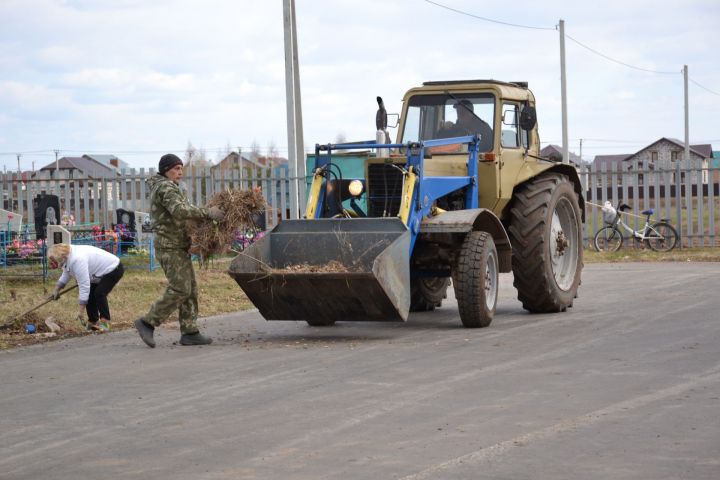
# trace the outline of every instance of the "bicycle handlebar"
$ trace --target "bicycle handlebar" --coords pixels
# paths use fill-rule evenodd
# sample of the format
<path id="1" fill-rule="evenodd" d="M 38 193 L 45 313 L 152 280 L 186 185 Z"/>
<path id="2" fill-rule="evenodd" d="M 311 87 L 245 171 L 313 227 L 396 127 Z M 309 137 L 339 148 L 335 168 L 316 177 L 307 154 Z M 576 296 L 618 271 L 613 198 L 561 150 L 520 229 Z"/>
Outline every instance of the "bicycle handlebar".
<path id="1" fill-rule="evenodd" d="M 624 203 L 618 205 L 617 209 L 618 211 L 631 210 L 632 208 L 632 207 Z"/>

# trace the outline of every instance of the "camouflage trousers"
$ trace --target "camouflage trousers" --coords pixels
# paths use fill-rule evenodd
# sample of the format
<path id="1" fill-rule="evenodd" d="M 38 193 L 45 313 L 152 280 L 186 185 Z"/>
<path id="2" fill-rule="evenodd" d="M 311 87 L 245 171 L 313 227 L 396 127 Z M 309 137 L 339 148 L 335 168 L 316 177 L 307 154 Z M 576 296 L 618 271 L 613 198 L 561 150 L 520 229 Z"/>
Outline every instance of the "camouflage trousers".
<path id="1" fill-rule="evenodd" d="M 190 254 L 181 250 L 156 250 L 156 256 L 164 272 L 169 285 L 161 297 L 153 303 L 148 313 L 144 316 L 144 320 L 149 324 L 156 327 L 166 320 L 173 312 L 178 311 L 181 334 L 190 334 L 198 332 L 197 322 L 198 308 L 198 291 L 193 267 Z"/>

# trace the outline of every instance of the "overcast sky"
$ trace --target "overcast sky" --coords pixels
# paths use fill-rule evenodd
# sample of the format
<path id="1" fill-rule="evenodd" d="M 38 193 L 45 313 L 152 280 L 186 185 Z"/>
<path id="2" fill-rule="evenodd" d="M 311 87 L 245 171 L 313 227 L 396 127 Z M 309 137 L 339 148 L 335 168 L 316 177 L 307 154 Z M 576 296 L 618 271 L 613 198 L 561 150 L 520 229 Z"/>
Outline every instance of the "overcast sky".
<path id="1" fill-rule="evenodd" d="M 580 154 L 588 161 L 598 154 L 632 153 L 663 136 L 684 139 L 683 65 L 689 65 L 690 144 L 709 143 L 720 150 L 720 63 L 718 53 L 719 0 L 685 0 L 671 3 L 641 0 L 595 2 L 563 1 L 486 2 L 467 0 L 438 0 L 438 4 L 467 13 L 462 14 L 423 0 L 296 0 L 305 145 L 309 151 L 317 143 L 334 142 L 340 134 L 348 140 L 374 139 L 375 96 L 383 96 L 389 112 L 399 112 L 404 91 L 429 80 L 473 79 L 526 80 L 537 98 L 541 142 L 561 144 L 560 70 L 558 20 L 565 19 L 566 45 L 570 150 Z M 248 150 L 254 141 L 264 150 L 273 141 L 282 156 L 287 156 L 282 0 L 0 0 L 0 163 L 10 169 L 17 169 L 16 153 L 22 153 L 21 169 L 42 166 L 54 160 L 54 148 L 69 156 L 112 152 L 135 167 L 155 167 L 160 154 L 172 150 L 181 155 L 190 141 L 214 159 L 228 147 Z M 476 17 L 520 25 L 514 26 L 486 21 Z"/>

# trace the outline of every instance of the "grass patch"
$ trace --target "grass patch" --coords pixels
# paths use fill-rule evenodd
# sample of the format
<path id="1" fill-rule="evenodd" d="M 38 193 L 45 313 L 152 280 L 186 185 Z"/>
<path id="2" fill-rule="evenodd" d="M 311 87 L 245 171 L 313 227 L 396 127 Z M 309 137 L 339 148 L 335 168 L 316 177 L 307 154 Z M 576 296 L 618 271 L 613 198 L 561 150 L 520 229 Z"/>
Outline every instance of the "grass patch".
<path id="1" fill-rule="evenodd" d="M 108 297 L 112 316 L 111 330 L 120 330 L 132 327 L 133 321 L 148 311 L 151 303 L 160 296 L 167 286 L 167 282 L 161 269 L 150 272 L 146 270 L 127 268 L 123 277 Z M 208 269 L 195 268 L 199 292 L 199 315 L 204 317 L 254 308 L 236 283 L 226 272 L 229 265 L 229 258 L 213 261 Z M 38 335 L 31 335 L 24 332 L 24 323 L 19 322 L 11 329 L 0 331 L 0 349 L 4 349 L 46 341 L 88 334 L 75 319 L 77 311 L 77 288 L 63 296 L 60 300 L 49 303 L 34 312 L 41 321 L 51 316 L 62 329 L 61 333 L 52 338 L 44 338 Z M 16 315 L 21 314 L 43 302 L 53 290 L 55 282 L 59 276 L 59 272 L 53 272 L 48 282 L 43 284 L 41 280 L 0 280 L 0 308 L 2 312 L 1 323 Z M 171 317 L 165 324 L 178 326 L 176 317 Z M 42 333 L 49 330 L 42 323 L 37 330 Z"/>
<path id="2" fill-rule="evenodd" d="M 586 249 L 584 253 L 584 260 L 585 264 L 592 263 L 635 262 L 720 262 L 720 248 L 676 248 L 669 252 L 656 252 L 649 249 L 639 248 L 623 248 L 616 252 L 598 252 L 593 249 Z"/>

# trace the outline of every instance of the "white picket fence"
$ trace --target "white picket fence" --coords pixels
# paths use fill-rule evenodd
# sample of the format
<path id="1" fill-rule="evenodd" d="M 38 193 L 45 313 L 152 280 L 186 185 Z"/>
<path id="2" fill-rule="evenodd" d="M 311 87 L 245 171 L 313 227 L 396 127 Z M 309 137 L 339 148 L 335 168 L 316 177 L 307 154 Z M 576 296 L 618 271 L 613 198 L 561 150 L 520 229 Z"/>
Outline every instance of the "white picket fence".
<path id="1" fill-rule="evenodd" d="M 656 218 L 667 218 L 679 231 L 683 247 L 704 246 L 720 246 L 720 208 L 719 202 L 720 169 L 697 166 L 667 170 L 656 170 L 650 165 L 635 163 L 631 165 L 625 164 L 599 171 L 590 167 L 583 167 L 578 171 L 585 191 L 586 205 L 585 242 L 603 225 L 600 207 L 607 199 L 615 206 L 622 202 L 633 206 L 633 213 L 639 215 L 642 210 L 654 208 Z M 108 227 L 117 221 L 113 213 L 118 209 L 149 212 L 149 191 L 145 180 L 155 173 L 154 169 L 125 170 L 118 177 L 95 179 L 84 176 L 71 176 L 69 171 L 40 171 L 22 181 L 18 173 L 0 174 L 0 193 L 2 197 L 0 208 L 13 211 L 23 216 L 23 223 L 34 224 L 33 199 L 40 194 L 51 194 L 59 197 L 61 213 L 71 213 L 78 224 L 97 223 Z M 191 202 L 202 206 L 210 196 L 226 188 L 260 188 L 268 203 L 266 211 L 266 228 L 271 228 L 284 218 L 297 218 L 297 212 L 293 216 L 291 198 L 296 178 L 290 177 L 286 170 L 254 169 L 217 171 L 207 168 L 188 171 L 182 181 Z M 637 229 L 642 228 L 643 218 L 629 215 L 625 222 Z M 304 196 L 305 178 L 300 182 Z"/>

